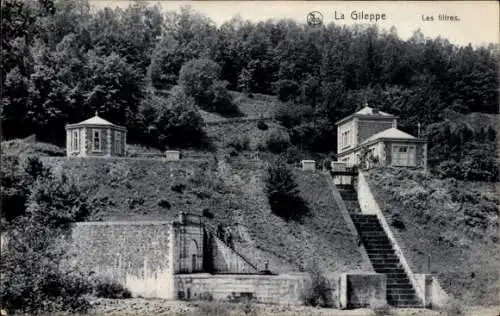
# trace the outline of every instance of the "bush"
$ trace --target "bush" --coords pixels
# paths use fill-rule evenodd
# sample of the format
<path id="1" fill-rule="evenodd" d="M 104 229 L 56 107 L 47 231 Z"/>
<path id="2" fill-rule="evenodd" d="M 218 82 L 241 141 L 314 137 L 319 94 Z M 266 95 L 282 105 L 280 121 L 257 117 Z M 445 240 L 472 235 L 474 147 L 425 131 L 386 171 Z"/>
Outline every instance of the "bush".
<path id="1" fill-rule="evenodd" d="M 465 308 L 462 302 L 456 299 L 450 299 L 442 309 L 442 313 L 443 311 L 445 316 L 458 316 L 465 315 Z"/>
<path id="2" fill-rule="evenodd" d="M 0 281 L 0 305 L 9 312 L 18 311 L 31 313 L 65 311 L 74 312 L 84 312 L 88 310 L 90 305 L 86 297 L 91 291 L 91 284 L 76 271 L 63 271 L 61 263 L 67 257 L 58 236 L 61 232 L 52 229 L 47 226 L 24 217 L 17 220 L 15 226 L 9 233 L 9 248 L 1 253 L 0 270 L 2 277 Z"/>
<path id="3" fill-rule="evenodd" d="M 263 121 L 258 121 L 257 126 L 257 128 L 260 130 L 264 130 L 262 131 L 268 130 L 268 125 Z"/>
<path id="4" fill-rule="evenodd" d="M 172 191 L 182 194 L 186 188 L 186 185 L 182 183 L 179 183 L 172 185 L 171 188 Z"/>
<path id="5" fill-rule="evenodd" d="M 311 281 L 311 285 L 305 290 L 304 297 L 304 304 L 309 306 L 334 307 L 334 303 L 332 295 L 331 287 L 328 281 L 315 266 L 310 270 Z"/>
<path id="6" fill-rule="evenodd" d="M 300 91 L 299 86 L 297 82 L 293 80 L 288 80 L 284 79 L 286 80 L 279 80 L 273 83 L 273 89 L 274 91 L 277 95 L 279 100 L 284 101 L 288 101 L 292 99 L 298 95 Z"/>
<path id="7" fill-rule="evenodd" d="M 179 83 L 184 89 L 187 94 L 195 98 L 196 101 L 199 105 L 206 101 L 204 98 L 207 91 L 212 84 L 219 79 L 221 72 L 221 68 L 215 61 L 208 59 L 194 59 L 185 63 L 181 68 L 179 75 Z"/>
<path id="8" fill-rule="evenodd" d="M 204 103 L 199 105 L 204 109 L 211 112 L 215 112 L 225 116 L 235 117 L 236 116 L 243 116 L 238 107 L 233 101 L 233 99 L 227 88 L 228 83 L 225 81 L 217 81 L 209 87 L 206 93 Z"/>
<path id="9" fill-rule="evenodd" d="M 391 226 L 392 226 L 400 230 L 404 230 L 406 228 L 400 213 L 396 212 L 391 215 L 391 219 L 390 220 Z"/>
<path id="10" fill-rule="evenodd" d="M 250 141 L 249 137 L 245 135 L 245 136 L 232 139 L 228 144 L 228 146 L 234 149 L 239 152 L 244 151 L 246 151 L 250 149 Z"/>
<path id="11" fill-rule="evenodd" d="M 232 116 L 237 116 L 241 115 L 238 107 L 233 102 L 233 100 L 227 89 L 228 82 L 219 80 L 221 68 L 217 63 L 209 59 L 194 59 L 184 64 L 179 73 L 179 84 L 183 88 L 187 95 L 193 97 L 197 105 L 206 111 L 219 113 L 223 115 Z"/>
<path id="12" fill-rule="evenodd" d="M 214 214 L 212 212 L 211 213 L 209 209 L 205 208 L 204 210 L 203 208 L 203 212 L 202 215 L 207 218 L 209 219 L 213 219 L 214 218 Z"/>
<path id="13" fill-rule="evenodd" d="M 92 294 L 100 298 L 118 299 L 122 299 L 131 298 L 132 296 L 131 292 L 121 284 L 117 281 L 106 278 L 94 278 L 93 283 L 93 289 Z"/>
<path id="14" fill-rule="evenodd" d="M 168 200 L 161 198 L 158 202 L 158 206 L 159 206 L 163 208 L 169 209 L 171 208 L 171 204 Z"/>
<path id="15" fill-rule="evenodd" d="M 29 142 L 24 140 L 18 139 L 12 139 L 14 140 L 5 141 L 1 143 L 1 150 L 2 154 L 13 155 L 17 156 L 24 155 L 49 156 L 65 156 L 66 154 L 65 149 L 49 143 L 37 142 Z"/>
<path id="16" fill-rule="evenodd" d="M 392 311 L 391 311 L 389 306 L 384 300 L 372 299 L 370 303 L 370 307 L 372 310 L 374 315 L 377 316 L 391 315 Z"/>
<path id="17" fill-rule="evenodd" d="M 278 131 L 273 131 L 268 137 L 266 142 L 266 146 L 269 151 L 276 154 L 284 152 L 290 145 L 290 139 L 287 133 Z"/>
<path id="18" fill-rule="evenodd" d="M 270 164 L 267 170 L 266 187 L 266 192 L 272 211 L 277 215 L 285 219 L 299 220 L 305 215 L 309 213 L 308 207 L 303 199 L 299 195 L 299 191 L 292 171 L 283 160 L 280 159 Z"/>

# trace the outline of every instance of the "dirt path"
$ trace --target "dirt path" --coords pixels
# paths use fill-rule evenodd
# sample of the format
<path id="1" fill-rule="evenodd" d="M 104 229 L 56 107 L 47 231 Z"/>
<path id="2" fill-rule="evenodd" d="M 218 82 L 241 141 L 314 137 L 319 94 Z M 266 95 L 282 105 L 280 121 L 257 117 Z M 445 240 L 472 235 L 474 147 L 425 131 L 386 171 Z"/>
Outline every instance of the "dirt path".
<path id="1" fill-rule="evenodd" d="M 344 310 L 340 310 L 299 306 L 287 306 L 256 304 L 235 304 L 215 302 L 194 302 L 172 301 L 157 299 L 136 299 L 122 300 L 99 299 L 93 302 L 93 310 L 89 315 L 102 316 L 111 316 L 154 315 L 164 316 L 169 315 L 200 316 L 204 315 L 233 316 L 246 315 L 257 316 L 262 315 L 295 316 L 309 315 L 316 316 L 357 316 L 388 315 L 387 312 L 381 311 L 378 313 L 368 309 Z M 390 315 L 401 316 L 441 316 L 451 315 L 444 312 L 422 309 L 399 309 L 390 311 Z M 475 307 L 466 309 L 465 315 L 472 316 L 500 316 L 500 307 Z"/>

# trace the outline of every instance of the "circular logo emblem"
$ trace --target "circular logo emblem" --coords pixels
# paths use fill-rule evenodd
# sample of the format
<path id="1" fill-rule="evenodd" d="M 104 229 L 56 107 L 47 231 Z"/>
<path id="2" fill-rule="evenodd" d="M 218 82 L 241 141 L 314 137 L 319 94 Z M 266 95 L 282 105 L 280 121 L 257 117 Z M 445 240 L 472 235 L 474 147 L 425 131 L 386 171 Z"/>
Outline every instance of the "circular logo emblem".
<path id="1" fill-rule="evenodd" d="M 323 16 L 321 12 L 317 11 L 313 11 L 307 14 L 307 24 L 310 26 L 318 26 L 322 25 L 323 21 Z"/>

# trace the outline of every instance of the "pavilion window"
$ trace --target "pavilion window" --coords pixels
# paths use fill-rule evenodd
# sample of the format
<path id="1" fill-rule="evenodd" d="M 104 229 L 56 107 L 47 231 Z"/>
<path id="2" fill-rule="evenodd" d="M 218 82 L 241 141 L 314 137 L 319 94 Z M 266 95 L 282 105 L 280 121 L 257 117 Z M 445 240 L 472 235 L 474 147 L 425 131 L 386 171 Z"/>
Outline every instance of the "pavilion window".
<path id="1" fill-rule="evenodd" d="M 102 133 L 101 135 L 101 130 L 97 129 L 94 129 L 92 133 L 92 150 L 95 151 L 102 151 L 101 141 Z"/>
<path id="2" fill-rule="evenodd" d="M 75 152 L 79 151 L 79 130 L 74 130 L 70 133 L 72 133 L 71 140 L 71 148 L 73 152 Z"/>
<path id="3" fill-rule="evenodd" d="M 122 133 L 119 131 L 115 131 L 115 152 L 117 153 L 121 153 L 122 149 Z"/>

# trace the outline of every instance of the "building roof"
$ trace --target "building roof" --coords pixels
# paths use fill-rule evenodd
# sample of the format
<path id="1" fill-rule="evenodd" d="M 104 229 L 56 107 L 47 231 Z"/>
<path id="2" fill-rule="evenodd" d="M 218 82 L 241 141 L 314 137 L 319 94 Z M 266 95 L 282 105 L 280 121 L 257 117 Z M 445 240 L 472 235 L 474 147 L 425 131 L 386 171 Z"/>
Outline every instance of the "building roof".
<path id="1" fill-rule="evenodd" d="M 360 110 L 342 119 L 336 123 L 337 125 L 354 117 L 368 117 L 372 119 L 383 118 L 388 118 L 392 119 L 397 117 L 393 115 L 368 106 L 365 106 Z"/>
<path id="2" fill-rule="evenodd" d="M 392 115 L 378 110 L 370 107 L 369 106 L 365 106 L 365 107 L 355 113 L 355 114 L 360 115 L 373 115 L 388 116 L 392 116 Z"/>
<path id="3" fill-rule="evenodd" d="M 93 117 L 88 119 L 81 122 L 75 124 L 82 125 L 108 125 L 113 126 L 114 124 L 100 117 L 97 114 Z"/>
<path id="4" fill-rule="evenodd" d="M 402 139 L 413 140 L 417 140 L 417 138 L 411 135 L 396 128 L 390 128 L 383 131 L 373 135 L 368 138 L 364 141 L 361 143 L 363 144 L 371 142 L 380 139 L 396 139 L 400 140 Z"/>
<path id="5" fill-rule="evenodd" d="M 83 126 L 90 126 L 97 127 L 102 126 L 111 127 L 114 129 L 126 131 L 126 128 L 122 126 L 116 125 L 98 116 L 97 112 L 96 111 L 96 115 L 93 117 L 78 123 L 68 124 L 67 123 L 66 128 L 77 128 Z"/>

